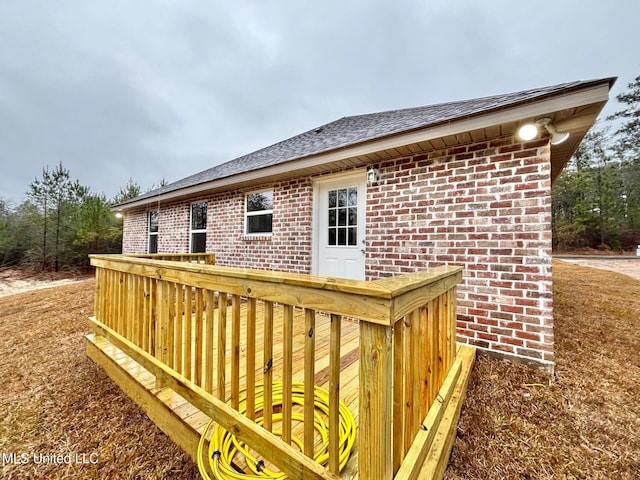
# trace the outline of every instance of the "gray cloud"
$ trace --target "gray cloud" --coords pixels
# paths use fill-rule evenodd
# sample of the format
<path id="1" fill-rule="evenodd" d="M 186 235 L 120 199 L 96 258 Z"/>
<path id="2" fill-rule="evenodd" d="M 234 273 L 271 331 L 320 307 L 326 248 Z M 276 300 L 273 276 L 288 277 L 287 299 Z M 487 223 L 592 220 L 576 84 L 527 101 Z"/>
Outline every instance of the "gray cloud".
<path id="1" fill-rule="evenodd" d="M 91 190 L 112 195 L 131 177 L 147 187 L 163 178 L 175 180 L 343 116 L 502 93 L 568 81 L 615 75 L 621 76 L 614 94 L 619 93 L 640 71 L 636 19 L 640 17 L 640 4 L 636 0 L 540 2 L 535 4 L 507 1 L 438 1 L 260 2 L 238 1 L 223 7 L 203 1 L 159 2 L 149 0 L 101 2 L 24 0 L 0 3 L 0 197 L 19 203 L 30 183 L 45 166 L 61 162 Z M 607 112 L 617 109 L 613 98 Z"/>

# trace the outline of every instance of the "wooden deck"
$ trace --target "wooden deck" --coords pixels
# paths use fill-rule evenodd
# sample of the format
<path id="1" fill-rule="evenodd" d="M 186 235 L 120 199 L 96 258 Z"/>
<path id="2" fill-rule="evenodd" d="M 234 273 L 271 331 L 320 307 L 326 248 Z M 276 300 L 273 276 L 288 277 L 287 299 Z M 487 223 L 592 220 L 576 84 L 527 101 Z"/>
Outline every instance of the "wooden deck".
<path id="1" fill-rule="evenodd" d="M 195 458 L 197 444 L 210 418 L 169 387 L 157 387 L 155 376 L 104 337 L 91 333 L 87 338 L 87 347 L 90 358 L 103 367 L 109 376 L 120 385 L 127 384 L 125 391 L 146 410 L 149 416 L 162 430 Z M 340 373 L 340 400 L 345 403 L 357 422 L 358 412 L 359 367 L 358 360 L 359 327 L 357 322 L 347 320 L 342 323 Z M 316 336 L 315 385 L 329 391 L 330 314 L 316 314 Z M 306 334 L 304 310 L 294 309 L 293 364 L 293 382 L 304 382 L 304 346 Z M 274 308 L 274 337 L 272 370 L 274 383 L 282 381 L 283 352 L 282 307 L 277 304 Z M 264 321 L 259 321 L 256 325 L 255 375 L 259 383 L 264 373 Z M 344 479 L 357 478 L 358 467 L 356 442 L 349 460 L 341 474 Z M 247 369 L 246 340 L 247 332 L 245 328 L 240 330 L 240 368 L 243 373 Z M 192 322 L 192 360 L 196 356 L 195 340 L 197 336 L 194 322 Z M 257 302 L 256 319 L 264 319 L 264 302 Z M 230 370 L 227 375 L 226 392 L 232 392 Z M 302 424 L 291 434 L 303 438 Z M 318 449 L 323 439 L 316 433 L 314 448 Z M 247 375 L 242 375 L 240 389 L 245 391 Z M 246 319 L 246 303 L 241 304 L 241 316 Z M 216 352 L 212 345 L 214 364 L 217 363 Z M 228 330 L 227 339 L 230 345 L 232 332 Z M 227 393 L 226 402 L 231 403 L 231 393 Z M 278 425 L 274 424 L 273 428 L 278 430 Z"/>
<path id="2" fill-rule="evenodd" d="M 445 267 L 366 282 L 288 273 L 224 267 L 210 264 L 215 259 L 163 254 L 162 258 L 146 258 L 121 255 L 94 255 L 91 260 L 96 269 L 95 315 L 88 320 L 94 333 L 87 336 L 87 354 L 177 443 L 197 461 L 197 444 L 210 419 L 233 433 L 272 470 L 285 472 L 288 478 L 324 480 L 351 479 L 411 480 L 421 478 L 442 478 L 455 435 L 457 421 L 475 355 L 474 348 L 455 346 L 456 286 L 463 276 L 460 267 Z M 341 457 L 340 401 L 354 417 L 355 446 L 345 465 Z M 315 430 L 314 386 L 328 391 L 326 409 L 321 415 L 327 430 L 325 439 Z M 291 401 L 297 384 L 303 384 L 304 406 Z M 327 452 L 323 460 L 314 459 L 321 443 Z M 271 391 L 280 387 L 282 402 L 272 400 Z"/>

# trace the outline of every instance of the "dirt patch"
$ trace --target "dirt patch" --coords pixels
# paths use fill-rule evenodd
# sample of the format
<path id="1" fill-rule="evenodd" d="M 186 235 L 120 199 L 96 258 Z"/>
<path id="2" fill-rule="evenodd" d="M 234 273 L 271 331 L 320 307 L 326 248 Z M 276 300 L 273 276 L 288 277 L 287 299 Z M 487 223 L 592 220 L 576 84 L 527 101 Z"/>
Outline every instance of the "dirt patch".
<path id="1" fill-rule="evenodd" d="M 574 258 L 564 258 L 558 259 L 561 261 L 587 267 L 595 268 L 620 273 L 628 276 L 637 280 L 640 280 L 640 258 L 632 257 L 628 259 L 610 259 L 606 257 Z"/>
<path id="2" fill-rule="evenodd" d="M 88 276 L 69 272 L 33 272 L 20 269 L 4 268 L 0 270 L 0 297 L 3 297 L 32 290 L 36 290 L 64 285 L 77 281 L 89 278 Z"/>

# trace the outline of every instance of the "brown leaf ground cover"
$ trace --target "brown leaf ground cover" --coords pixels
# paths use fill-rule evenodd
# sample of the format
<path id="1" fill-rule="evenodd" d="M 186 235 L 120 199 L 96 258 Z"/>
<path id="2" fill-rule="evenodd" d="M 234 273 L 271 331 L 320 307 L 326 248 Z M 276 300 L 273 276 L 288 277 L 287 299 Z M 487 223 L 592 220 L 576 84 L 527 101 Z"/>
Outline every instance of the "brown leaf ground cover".
<path id="1" fill-rule="evenodd" d="M 480 357 L 473 372 L 446 478 L 451 479 L 571 478 L 584 479 L 640 479 L 640 282 L 624 275 L 555 261 L 554 266 L 554 292 L 556 359 L 556 376 L 551 381 L 544 375 L 518 365 L 509 365 Z"/>
<path id="2" fill-rule="evenodd" d="M 0 471 L 0 479 L 140 479 L 199 478 L 197 468 L 187 455 L 157 428 L 139 408 L 94 364 L 85 355 L 84 335 L 88 333 L 87 318 L 92 312 L 94 282 L 90 280 L 55 288 L 22 293 L 0 299 L 0 454 L 21 453 L 42 455 L 77 453 L 89 463 L 54 464 L 35 464 L 32 456 L 25 465 L 4 461 Z"/>
<path id="3" fill-rule="evenodd" d="M 446 478 L 640 478 L 640 282 L 621 275 L 558 262 L 554 263 L 557 363 L 555 380 L 523 366 L 511 365 L 482 357 L 476 362 Z M 172 443 L 120 389 L 85 356 L 83 335 L 89 332 L 85 322 L 92 309 L 93 280 L 59 287 L 0 298 L 0 454 L 25 453 L 31 456 L 27 464 L 5 461 L 0 470 L 1 479 L 74 479 L 78 478 L 185 479 L 199 478 L 196 465 Z M 97 464 L 34 464 L 32 455 L 68 454 L 84 454 L 86 461 L 97 460 Z"/>

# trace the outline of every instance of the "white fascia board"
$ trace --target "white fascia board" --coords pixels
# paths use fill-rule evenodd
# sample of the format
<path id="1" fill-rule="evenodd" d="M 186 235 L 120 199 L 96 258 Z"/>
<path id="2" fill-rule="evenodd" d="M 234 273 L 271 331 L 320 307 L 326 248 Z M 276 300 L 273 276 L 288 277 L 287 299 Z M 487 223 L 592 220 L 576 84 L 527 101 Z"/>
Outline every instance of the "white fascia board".
<path id="1" fill-rule="evenodd" d="M 246 172 L 151 197 L 116 208 L 115 211 L 124 211 L 151 203 L 155 203 L 198 194 L 213 189 L 228 187 L 241 183 L 253 181 L 270 176 L 317 166 L 350 158 L 369 154 L 384 150 L 436 139 L 502 124 L 532 119 L 558 111 L 607 101 L 609 97 L 609 89 L 608 82 L 585 89 L 525 104 L 461 120 L 454 120 L 448 123 L 388 137 L 294 160 L 256 170 Z"/>

